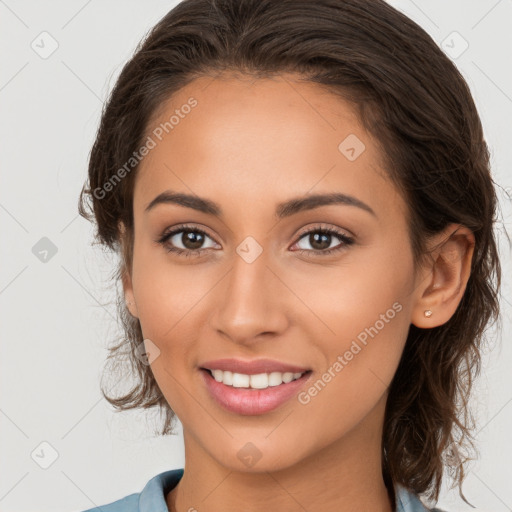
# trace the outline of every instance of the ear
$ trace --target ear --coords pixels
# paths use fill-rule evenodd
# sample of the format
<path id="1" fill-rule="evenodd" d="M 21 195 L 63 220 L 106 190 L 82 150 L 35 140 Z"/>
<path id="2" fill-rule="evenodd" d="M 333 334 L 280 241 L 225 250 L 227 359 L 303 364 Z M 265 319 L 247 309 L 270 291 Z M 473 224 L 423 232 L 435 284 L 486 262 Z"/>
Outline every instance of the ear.
<path id="1" fill-rule="evenodd" d="M 475 240 L 473 233 L 469 228 L 458 224 L 450 224 L 446 229 L 429 240 L 429 249 L 432 253 L 427 259 L 428 263 L 424 264 L 418 274 L 414 293 L 416 298 L 411 317 L 411 323 L 420 328 L 430 328 L 442 325 L 448 321 L 455 312 L 463 296 L 471 271 L 471 263 L 474 250 Z M 429 316 L 424 315 L 429 309 L 433 313 Z"/>
<path id="2" fill-rule="evenodd" d="M 137 307 L 135 301 L 132 284 L 131 277 L 125 267 L 122 274 L 122 280 L 126 305 L 131 315 L 138 319 L 138 314 Z"/>
<path id="3" fill-rule="evenodd" d="M 132 279 L 126 259 L 126 244 L 128 243 L 125 237 L 125 225 L 120 220 L 119 225 L 119 229 L 121 241 L 122 269 L 121 276 L 124 293 L 125 301 L 130 314 L 136 318 L 138 318 L 138 313 L 133 290 Z"/>

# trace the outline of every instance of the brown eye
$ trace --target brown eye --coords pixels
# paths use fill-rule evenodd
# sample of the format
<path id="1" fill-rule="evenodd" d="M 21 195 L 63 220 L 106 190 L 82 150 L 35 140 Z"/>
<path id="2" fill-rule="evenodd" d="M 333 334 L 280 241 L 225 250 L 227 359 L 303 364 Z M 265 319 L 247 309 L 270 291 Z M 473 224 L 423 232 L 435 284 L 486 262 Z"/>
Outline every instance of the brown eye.
<path id="1" fill-rule="evenodd" d="M 194 250 L 199 249 L 204 242 L 204 234 L 196 231 L 188 230 L 184 230 L 179 233 L 182 233 L 181 237 L 177 236 L 180 243 L 185 246 L 186 249 Z"/>
<path id="2" fill-rule="evenodd" d="M 333 236 L 331 234 L 315 232 L 308 235 L 308 241 L 314 250 L 324 250 L 330 247 Z"/>
<path id="3" fill-rule="evenodd" d="M 353 244 L 355 240 L 342 232 L 332 228 L 316 228 L 303 233 L 296 244 L 299 246 L 298 251 L 302 253 L 307 253 L 315 255 L 324 256 L 336 251 L 342 250 L 348 246 Z M 298 244 L 303 240 L 304 240 L 310 245 L 311 249 L 306 249 Z M 333 247 L 330 245 L 337 239 L 342 241 Z"/>
<path id="4" fill-rule="evenodd" d="M 204 251 L 205 251 L 213 246 L 204 247 L 204 245 L 207 240 L 211 240 L 215 247 L 215 242 L 201 229 L 190 227 L 179 226 L 171 231 L 163 234 L 157 241 L 165 247 L 167 251 L 185 255 L 198 255 Z"/>

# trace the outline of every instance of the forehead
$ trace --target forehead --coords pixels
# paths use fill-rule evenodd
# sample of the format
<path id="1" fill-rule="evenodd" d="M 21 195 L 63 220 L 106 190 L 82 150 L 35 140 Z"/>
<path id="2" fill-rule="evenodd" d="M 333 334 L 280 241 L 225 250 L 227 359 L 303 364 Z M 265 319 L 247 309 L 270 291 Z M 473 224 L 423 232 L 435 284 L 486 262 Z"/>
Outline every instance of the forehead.
<path id="1" fill-rule="evenodd" d="M 296 75 L 281 75 L 271 79 L 240 78 L 231 76 L 198 78 L 184 87 L 162 104 L 147 127 L 146 135 L 153 139 L 153 147 L 138 168 L 134 197 L 134 208 L 142 211 L 155 196 L 168 189 L 216 198 L 216 202 L 235 203 L 256 205 L 268 201 L 273 204 L 289 197 L 315 192 L 335 191 L 353 195 L 365 202 L 371 202 L 374 209 L 387 209 L 392 195 L 398 208 L 400 199 L 382 167 L 382 155 L 377 144 L 363 128 L 352 105 L 318 84 L 299 81 Z"/>

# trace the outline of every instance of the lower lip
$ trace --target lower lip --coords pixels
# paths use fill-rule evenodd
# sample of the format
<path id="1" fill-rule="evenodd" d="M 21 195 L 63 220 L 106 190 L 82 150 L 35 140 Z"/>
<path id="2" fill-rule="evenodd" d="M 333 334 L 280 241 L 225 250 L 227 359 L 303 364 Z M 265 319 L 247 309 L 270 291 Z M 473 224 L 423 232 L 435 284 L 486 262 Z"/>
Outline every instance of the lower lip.
<path id="1" fill-rule="evenodd" d="M 200 369 L 204 381 L 208 390 L 217 403 L 227 410 L 238 414 L 247 415 L 257 415 L 272 411 L 280 406 L 295 396 L 304 385 L 311 375 L 311 371 L 306 372 L 299 378 L 288 383 L 284 383 L 278 386 L 272 386 L 265 389 L 239 388 L 229 386 L 215 380 L 208 370 Z"/>

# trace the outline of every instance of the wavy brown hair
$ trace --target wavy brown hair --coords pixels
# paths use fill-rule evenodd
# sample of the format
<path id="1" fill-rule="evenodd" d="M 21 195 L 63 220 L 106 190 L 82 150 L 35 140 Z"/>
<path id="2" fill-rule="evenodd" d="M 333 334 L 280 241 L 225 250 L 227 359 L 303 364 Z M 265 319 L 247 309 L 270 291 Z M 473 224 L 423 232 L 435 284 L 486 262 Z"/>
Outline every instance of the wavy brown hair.
<path id="1" fill-rule="evenodd" d="M 475 449 L 471 432 L 475 426 L 468 403 L 473 381 L 479 373 L 485 332 L 490 321 L 500 320 L 498 300 L 501 272 L 494 229 L 498 202 L 490 171 L 489 150 L 469 87 L 453 63 L 421 27 L 382 0 L 184 0 L 163 17 L 140 42 L 129 62 L 125 65 L 103 109 L 100 125 L 90 156 L 87 180 L 80 195 L 79 214 L 96 223 L 96 240 L 119 256 L 119 265 L 113 277 L 118 286 L 124 272 L 131 272 L 133 241 L 133 193 L 137 164 L 120 179 L 118 171 L 145 142 L 153 119 L 165 101 L 195 78 L 228 72 L 260 79 L 291 71 L 305 81 L 317 83 L 355 106 L 362 124 L 379 142 L 388 173 L 408 204 L 409 236 L 416 266 L 428 257 L 426 241 L 452 222 L 466 225 L 476 236 L 469 280 L 458 308 L 448 323 L 427 330 L 411 325 L 403 354 L 389 389 L 382 441 L 382 471 L 387 486 L 397 483 L 437 501 L 445 468 L 457 480 L 461 497 L 465 465 L 470 459 L 465 448 Z M 175 415 L 158 386 L 149 367 L 135 353 L 143 338 L 139 320 L 131 316 L 125 305 L 122 289 L 118 287 L 117 306 L 124 333 L 120 342 L 110 348 L 109 361 L 115 366 L 127 361 L 135 378 L 132 390 L 115 398 L 102 389 L 103 396 L 118 410 L 155 407 L 166 415 L 161 434 L 170 434 Z M 123 237 L 118 229 L 121 221 L 127 229 Z M 104 186 L 117 176 L 115 186 Z"/>

